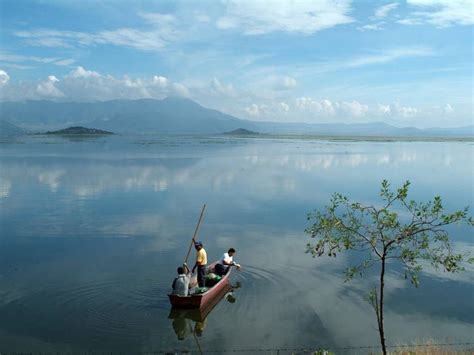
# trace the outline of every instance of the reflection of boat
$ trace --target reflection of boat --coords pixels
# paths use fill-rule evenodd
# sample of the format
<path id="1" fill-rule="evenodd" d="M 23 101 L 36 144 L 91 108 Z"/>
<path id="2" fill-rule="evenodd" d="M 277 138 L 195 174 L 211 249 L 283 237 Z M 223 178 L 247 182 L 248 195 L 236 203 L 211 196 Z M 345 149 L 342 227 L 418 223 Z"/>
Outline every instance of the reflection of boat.
<path id="1" fill-rule="evenodd" d="M 218 283 L 211 287 L 205 292 L 201 294 L 195 294 L 187 296 L 183 296 L 172 294 L 168 295 L 171 305 L 175 308 L 183 308 L 188 309 L 197 308 L 201 308 L 205 310 L 209 309 L 206 314 L 208 313 L 230 288 L 229 276 L 231 272 L 232 268 L 231 267 Z M 208 272 L 213 272 L 215 266 L 217 262 L 215 262 L 208 267 Z M 195 282 L 195 280 L 191 280 L 191 283 Z"/>
<path id="2" fill-rule="evenodd" d="M 232 288 L 229 282 L 225 282 L 218 292 L 204 307 L 188 309 L 172 308 L 170 311 L 168 318 L 173 319 L 172 326 L 179 340 L 183 340 L 187 337 L 192 334 L 195 336 L 201 336 L 207 324 L 207 317 L 214 307 L 221 301 L 223 297 L 227 295 Z"/>

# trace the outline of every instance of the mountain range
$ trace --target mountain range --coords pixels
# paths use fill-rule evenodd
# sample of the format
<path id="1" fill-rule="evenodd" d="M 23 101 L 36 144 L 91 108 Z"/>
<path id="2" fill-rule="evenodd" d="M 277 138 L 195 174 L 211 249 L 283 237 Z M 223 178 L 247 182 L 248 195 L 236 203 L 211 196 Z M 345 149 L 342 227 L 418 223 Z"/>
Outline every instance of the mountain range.
<path id="1" fill-rule="evenodd" d="M 448 136 L 470 137 L 474 136 L 474 125 L 457 128 L 439 128 L 421 129 L 412 127 L 398 128 L 382 122 L 347 124 L 322 124 L 267 122 L 259 122 L 241 119 L 215 110 L 206 108 L 189 99 L 173 97 L 163 99 L 117 100 L 98 102 L 64 102 L 42 101 L 4 102 L 0 103 L 0 134 L 21 134 L 26 131 L 35 132 L 63 129 L 72 126 L 81 126 L 109 131 L 117 133 L 152 133 L 175 134 L 216 134 L 241 129 L 264 133 L 281 134 L 306 134 L 348 136 L 431 136 L 435 137 Z"/>

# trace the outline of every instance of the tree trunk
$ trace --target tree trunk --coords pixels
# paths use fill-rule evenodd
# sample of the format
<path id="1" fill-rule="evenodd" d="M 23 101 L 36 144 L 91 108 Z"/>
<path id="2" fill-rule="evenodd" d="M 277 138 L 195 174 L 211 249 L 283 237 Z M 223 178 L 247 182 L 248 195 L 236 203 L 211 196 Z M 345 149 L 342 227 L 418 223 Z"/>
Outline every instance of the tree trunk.
<path id="1" fill-rule="evenodd" d="M 387 353 L 385 341 L 384 328 L 383 308 L 384 306 L 384 283 L 385 265 L 386 261 L 385 257 L 385 253 L 384 253 L 381 260 L 382 264 L 381 266 L 380 281 L 380 287 L 379 308 L 378 306 L 379 314 L 379 333 L 382 350 L 383 354 L 386 355 Z"/>

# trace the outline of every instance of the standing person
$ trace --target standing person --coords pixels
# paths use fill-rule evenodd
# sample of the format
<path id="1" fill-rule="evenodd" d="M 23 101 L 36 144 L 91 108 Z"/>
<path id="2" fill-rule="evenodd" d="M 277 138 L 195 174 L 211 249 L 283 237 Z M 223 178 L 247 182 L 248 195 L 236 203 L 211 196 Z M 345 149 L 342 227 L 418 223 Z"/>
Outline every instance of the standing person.
<path id="1" fill-rule="evenodd" d="M 235 266 L 239 269 L 240 269 L 240 265 L 233 261 L 233 256 L 234 256 L 236 252 L 234 248 L 229 248 L 228 252 L 224 253 L 222 257 L 216 265 L 215 268 L 215 273 L 220 276 L 222 276 L 226 274 L 230 266 Z"/>
<path id="2" fill-rule="evenodd" d="M 205 285 L 205 279 L 207 260 L 207 255 L 206 251 L 203 247 L 203 244 L 200 242 L 195 242 L 195 248 L 197 252 L 196 262 L 192 270 L 193 274 L 197 267 L 197 278 L 199 287 L 204 287 Z"/>

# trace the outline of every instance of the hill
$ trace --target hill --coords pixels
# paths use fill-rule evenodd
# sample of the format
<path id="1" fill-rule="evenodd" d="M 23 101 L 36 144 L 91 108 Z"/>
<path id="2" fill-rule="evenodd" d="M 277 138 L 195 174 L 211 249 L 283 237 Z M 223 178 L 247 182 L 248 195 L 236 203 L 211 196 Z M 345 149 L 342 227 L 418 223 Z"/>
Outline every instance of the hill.
<path id="1" fill-rule="evenodd" d="M 244 131 L 278 134 L 300 134 L 325 136 L 426 137 L 474 137 L 474 126 L 455 128 L 439 128 L 421 129 L 413 127 L 398 128 L 382 122 L 344 124 L 340 123 L 322 124 L 270 122 L 259 122 L 240 119 L 213 109 L 206 108 L 189 99 L 173 97 L 169 97 L 162 100 L 151 99 L 129 100 L 116 100 L 101 102 L 61 102 L 45 101 L 1 102 L 0 107 L 0 119 L 33 131 L 58 130 L 73 126 L 84 126 L 119 133 L 151 133 L 174 134 L 218 134 L 225 132 L 242 135 L 250 135 Z"/>
<path id="2" fill-rule="evenodd" d="M 260 133 L 252 131 L 242 128 L 240 128 L 227 132 L 222 133 L 225 135 L 242 136 L 251 136 L 260 135 Z"/>
<path id="3" fill-rule="evenodd" d="M 81 127 L 82 126 L 78 126 L 74 127 L 70 127 L 65 129 L 54 131 L 49 131 L 44 134 L 55 135 L 110 135 L 114 134 L 114 133 L 107 131 L 98 129 Z"/>
<path id="4" fill-rule="evenodd" d="M 5 120 L 0 120 L 0 135 L 5 136 L 23 135 L 27 133 L 27 131 Z"/>
<path id="5" fill-rule="evenodd" d="M 60 129 L 71 126 L 88 126 L 120 133 L 218 133 L 244 127 L 250 129 L 254 126 L 251 121 L 242 120 L 215 110 L 206 108 L 191 100 L 182 98 L 169 97 L 162 100 L 149 99 L 131 100 L 117 100 L 101 102 L 83 103 L 75 103 L 44 101 L 5 102 L 0 105 L 0 116 L 14 123 L 19 122 L 33 130 L 39 131 Z"/>

